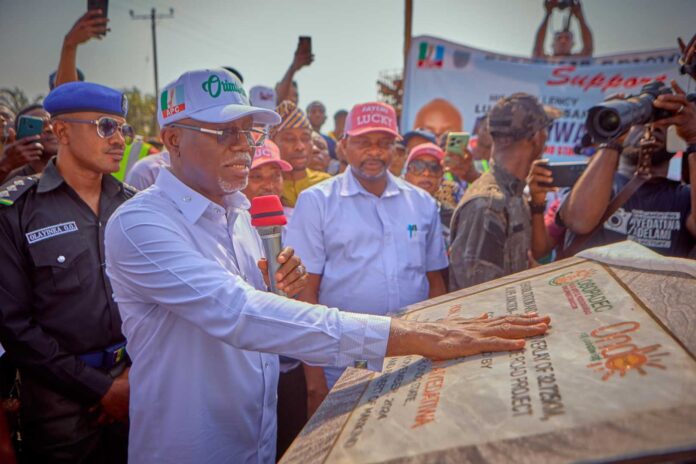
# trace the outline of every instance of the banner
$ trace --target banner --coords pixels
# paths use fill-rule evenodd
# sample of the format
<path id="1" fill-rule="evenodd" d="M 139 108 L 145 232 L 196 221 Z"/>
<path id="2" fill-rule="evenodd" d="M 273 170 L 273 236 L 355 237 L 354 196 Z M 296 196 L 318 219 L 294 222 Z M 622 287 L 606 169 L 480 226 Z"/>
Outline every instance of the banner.
<path id="1" fill-rule="evenodd" d="M 482 119 L 498 99 L 515 92 L 525 92 L 538 96 L 543 104 L 555 106 L 563 112 L 563 117 L 557 120 L 550 129 L 546 154 L 557 155 L 571 155 L 585 133 L 584 124 L 588 109 L 609 95 L 617 93 L 637 94 L 643 85 L 655 79 L 668 83 L 673 79 L 679 80 L 678 66 L 679 53 L 677 49 L 671 49 L 589 58 L 570 58 L 550 62 L 488 52 L 428 36 L 418 36 L 412 40 L 405 76 L 402 121 L 402 132 L 418 127 L 429 128 L 438 134 L 447 131 L 467 131 L 475 135 Z"/>

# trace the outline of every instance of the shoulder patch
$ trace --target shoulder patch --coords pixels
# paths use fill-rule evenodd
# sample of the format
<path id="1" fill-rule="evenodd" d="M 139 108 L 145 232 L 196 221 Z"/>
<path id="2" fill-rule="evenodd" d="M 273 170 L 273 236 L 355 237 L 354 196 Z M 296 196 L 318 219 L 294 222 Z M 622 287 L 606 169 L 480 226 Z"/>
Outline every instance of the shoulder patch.
<path id="1" fill-rule="evenodd" d="M 126 197 L 126 198 L 130 198 L 137 194 L 139 190 L 132 186 L 124 182 L 122 183 L 123 187 L 123 190 Z"/>
<path id="2" fill-rule="evenodd" d="M 12 206 L 17 199 L 18 199 L 32 187 L 36 185 L 41 175 L 39 174 L 23 177 L 13 179 L 0 186 L 0 205 L 5 206 Z"/>

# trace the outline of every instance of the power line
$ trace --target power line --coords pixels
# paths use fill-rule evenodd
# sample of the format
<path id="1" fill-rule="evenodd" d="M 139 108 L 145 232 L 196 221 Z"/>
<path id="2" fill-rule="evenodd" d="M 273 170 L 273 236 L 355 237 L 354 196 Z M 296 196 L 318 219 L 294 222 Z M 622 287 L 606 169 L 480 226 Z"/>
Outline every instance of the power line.
<path id="1" fill-rule="evenodd" d="M 157 14 L 156 8 L 152 8 L 149 15 L 145 14 L 141 15 L 135 15 L 133 9 L 129 11 L 132 20 L 138 20 L 149 19 L 151 22 L 152 37 L 153 53 L 154 78 L 155 88 L 155 99 L 157 99 L 159 95 L 158 68 L 156 34 L 156 20 L 161 19 L 172 19 L 174 16 L 174 9 L 170 8 L 168 14 Z"/>

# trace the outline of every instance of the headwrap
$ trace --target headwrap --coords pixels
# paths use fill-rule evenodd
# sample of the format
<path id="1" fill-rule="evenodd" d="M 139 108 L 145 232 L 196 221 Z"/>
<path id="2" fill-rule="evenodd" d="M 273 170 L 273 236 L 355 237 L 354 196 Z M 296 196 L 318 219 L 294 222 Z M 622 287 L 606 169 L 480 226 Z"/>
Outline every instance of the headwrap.
<path id="1" fill-rule="evenodd" d="M 273 138 L 280 132 L 287 129 L 303 128 L 304 129 L 311 129 L 311 125 L 304 112 L 300 109 L 292 101 L 286 100 L 276 107 L 276 112 L 280 115 L 282 119 L 281 123 L 271 128 L 271 137 Z"/>

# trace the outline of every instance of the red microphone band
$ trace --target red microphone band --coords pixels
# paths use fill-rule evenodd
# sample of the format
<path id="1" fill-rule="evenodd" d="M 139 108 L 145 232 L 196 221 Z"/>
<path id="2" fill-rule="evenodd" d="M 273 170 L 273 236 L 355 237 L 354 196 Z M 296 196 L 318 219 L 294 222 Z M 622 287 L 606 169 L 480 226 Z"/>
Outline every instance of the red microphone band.
<path id="1" fill-rule="evenodd" d="M 252 226 L 257 227 L 282 226 L 287 224 L 280 198 L 276 195 L 270 195 L 253 198 L 250 211 L 252 219 Z"/>

